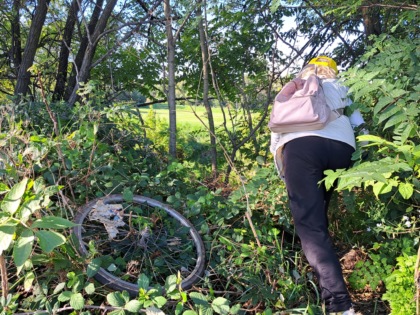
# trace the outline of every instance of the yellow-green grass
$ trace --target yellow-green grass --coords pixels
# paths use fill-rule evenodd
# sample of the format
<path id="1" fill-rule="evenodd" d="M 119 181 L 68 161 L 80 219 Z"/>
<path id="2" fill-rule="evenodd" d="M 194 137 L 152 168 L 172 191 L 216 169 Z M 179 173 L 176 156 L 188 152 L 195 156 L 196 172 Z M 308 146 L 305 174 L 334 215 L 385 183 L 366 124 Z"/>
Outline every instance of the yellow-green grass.
<path id="1" fill-rule="evenodd" d="M 176 110 L 177 124 L 187 124 L 195 126 L 201 126 L 203 123 L 207 125 L 208 123 L 206 110 L 204 106 L 177 105 Z M 169 113 L 168 108 L 166 104 L 158 104 L 148 107 L 140 108 L 140 113 L 144 116 L 148 114 L 150 110 L 153 110 L 157 116 L 161 119 L 169 120 Z M 221 109 L 213 107 L 212 111 L 214 123 L 217 127 L 223 123 L 223 115 Z"/>

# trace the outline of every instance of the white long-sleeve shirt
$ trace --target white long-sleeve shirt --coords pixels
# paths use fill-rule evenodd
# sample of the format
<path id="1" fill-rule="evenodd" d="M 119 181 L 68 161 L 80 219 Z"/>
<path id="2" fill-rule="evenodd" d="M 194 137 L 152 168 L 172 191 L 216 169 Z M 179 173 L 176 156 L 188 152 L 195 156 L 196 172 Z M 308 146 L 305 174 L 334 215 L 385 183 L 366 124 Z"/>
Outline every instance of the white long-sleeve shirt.
<path id="1" fill-rule="evenodd" d="M 350 117 L 343 115 L 327 124 L 324 128 L 319 130 L 284 133 L 271 133 L 271 141 L 270 150 L 274 157 L 275 165 L 281 177 L 283 168 L 282 161 L 282 149 L 285 144 L 290 141 L 297 138 L 309 136 L 317 136 L 339 141 L 346 143 L 355 148 L 356 148 L 355 137 L 353 128 L 365 123 L 360 111 L 355 110 Z M 351 100 L 347 96 L 347 88 L 339 83 L 336 79 L 323 79 L 322 84 L 323 90 L 326 98 L 327 104 L 332 110 L 342 109 L 351 104 Z"/>

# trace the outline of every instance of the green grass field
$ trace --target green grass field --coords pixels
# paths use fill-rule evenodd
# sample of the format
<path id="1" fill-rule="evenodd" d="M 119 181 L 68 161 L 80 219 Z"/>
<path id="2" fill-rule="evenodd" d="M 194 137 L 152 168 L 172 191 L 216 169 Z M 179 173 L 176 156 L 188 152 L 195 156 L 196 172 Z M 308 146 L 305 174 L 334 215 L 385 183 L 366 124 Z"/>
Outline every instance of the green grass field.
<path id="1" fill-rule="evenodd" d="M 193 126 L 201 126 L 202 124 L 201 120 L 206 124 L 208 123 L 206 110 L 204 106 L 177 105 L 176 113 L 177 115 L 177 124 L 189 124 Z M 167 104 L 156 104 L 149 107 L 140 108 L 140 111 L 143 116 L 146 116 L 151 109 L 153 110 L 160 119 L 169 119 L 168 114 L 168 109 Z M 213 107 L 212 110 L 215 126 L 220 126 L 223 122 L 223 115 L 221 109 Z"/>

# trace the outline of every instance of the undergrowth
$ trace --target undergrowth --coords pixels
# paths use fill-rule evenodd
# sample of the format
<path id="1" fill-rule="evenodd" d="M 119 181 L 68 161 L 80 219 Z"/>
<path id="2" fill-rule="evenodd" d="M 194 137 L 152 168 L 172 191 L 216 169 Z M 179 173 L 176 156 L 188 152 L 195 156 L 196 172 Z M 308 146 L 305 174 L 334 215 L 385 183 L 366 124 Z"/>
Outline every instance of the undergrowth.
<path id="1" fill-rule="evenodd" d="M 4 104 L 0 121 L 0 185 L 1 201 L 0 228 L 2 292 L 0 307 L 2 314 L 13 314 L 19 312 L 90 314 L 104 310 L 112 314 L 127 314 L 143 311 L 150 314 L 286 314 L 322 314 L 322 305 L 317 287 L 317 280 L 302 253 L 288 209 L 285 188 L 265 154 L 269 135 L 261 131 L 256 139 L 261 147 L 256 153 L 248 142 L 238 153 L 239 158 L 231 180 L 209 180 L 208 147 L 202 139 L 208 136 L 200 129 L 179 130 L 179 160 L 171 161 L 165 154 L 168 140 L 167 125 L 152 113 L 145 116 L 129 106 L 104 104 L 91 86 L 80 105 L 67 109 L 64 104 L 51 104 L 51 112 L 44 111 L 44 103 Z M 331 233 L 343 250 L 358 248 L 366 254 L 355 266 L 348 278 L 349 285 L 355 290 L 383 295 L 393 314 L 413 315 L 416 290 L 413 280 L 419 236 L 419 178 L 418 111 L 413 110 L 418 104 L 418 78 L 409 71 L 403 74 L 379 70 L 382 61 L 393 57 L 384 38 L 366 56 L 372 66 L 350 71 L 347 78 L 357 103 L 368 116 L 373 112 L 371 135 L 362 139 L 371 143 L 366 148 L 359 147 L 354 157 L 354 168 L 329 173 L 325 182 L 329 186 L 339 178 L 335 204 L 331 213 Z M 188 291 L 180 289 L 180 275 L 171 275 L 164 284 L 152 283 L 143 273 L 138 277 L 139 295 L 133 299 L 125 292 L 111 292 L 86 273 L 86 262 L 75 248 L 71 231 L 73 219 L 79 207 L 94 198 L 111 194 L 141 194 L 169 204 L 190 220 L 200 233 L 206 247 L 206 269 L 201 281 Z M 397 48 L 411 53 L 401 60 L 399 72 L 409 68 L 419 52 L 411 50 L 414 43 L 406 43 Z M 361 78 L 372 83 L 369 89 L 358 83 Z M 363 149 L 371 152 L 367 161 L 361 158 Z M 220 170 L 226 169 L 226 161 L 220 158 Z M 220 146 L 229 144 L 220 133 Z M 398 112 L 406 105 L 410 112 Z M 388 89 L 382 91 L 383 84 L 389 84 Z"/>

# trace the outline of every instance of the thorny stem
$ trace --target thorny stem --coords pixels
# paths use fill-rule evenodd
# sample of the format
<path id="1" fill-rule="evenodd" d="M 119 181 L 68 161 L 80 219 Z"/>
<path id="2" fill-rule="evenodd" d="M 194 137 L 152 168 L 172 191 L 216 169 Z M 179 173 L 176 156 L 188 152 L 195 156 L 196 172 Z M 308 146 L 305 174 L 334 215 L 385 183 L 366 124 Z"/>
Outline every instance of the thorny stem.
<path id="1" fill-rule="evenodd" d="M 7 272 L 6 261 L 3 255 L 0 255 L 0 269 L 1 279 L 2 295 L 5 299 L 6 298 L 9 292 L 8 281 L 8 276 Z"/>

